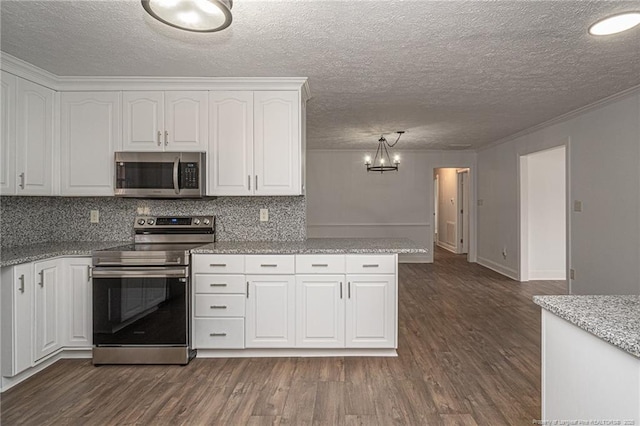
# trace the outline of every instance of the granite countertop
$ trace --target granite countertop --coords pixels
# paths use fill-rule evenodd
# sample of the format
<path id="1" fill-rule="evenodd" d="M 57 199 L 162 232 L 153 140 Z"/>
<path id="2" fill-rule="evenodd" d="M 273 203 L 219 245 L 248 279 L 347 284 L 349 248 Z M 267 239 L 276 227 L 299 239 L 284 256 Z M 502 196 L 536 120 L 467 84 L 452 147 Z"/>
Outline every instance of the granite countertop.
<path id="1" fill-rule="evenodd" d="M 90 256 L 93 250 L 97 250 L 131 243 L 132 242 L 114 241 L 101 242 L 97 241 L 92 242 L 84 241 L 67 241 L 69 242 L 44 243 L 4 248 L 0 251 L 0 267 L 2 267 L 31 262 L 61 256 Z"/>
<path id="2" fill-rule="evenodd" d="M 427 249 L 408 239 L 402 238 L 312 238 L 304 241 L 290 242 L 219 242 L 203 246 L 192 250 L 191 253 L 220 254 L 373 254 L 377 253 L 422 254 L 429 253 Z"/>
<path id="3" fill-rule="evenodd" d="M 534 296 L 534 302 L 543 308 L 640 359 L 640 295 L 615 295 L 589 296 L 567 295 L 565 296 Z"/>

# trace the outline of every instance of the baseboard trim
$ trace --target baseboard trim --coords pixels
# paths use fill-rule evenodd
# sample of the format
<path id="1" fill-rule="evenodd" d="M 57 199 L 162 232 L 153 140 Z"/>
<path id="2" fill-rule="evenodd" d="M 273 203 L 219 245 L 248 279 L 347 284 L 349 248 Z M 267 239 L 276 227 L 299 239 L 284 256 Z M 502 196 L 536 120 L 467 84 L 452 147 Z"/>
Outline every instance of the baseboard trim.
<path id="1" fill-rule="evenodd" d="M 539 270 L 537 271 L 529 271 L 529 281 L 555 280 L 566 280 L 566 270 Z"/>
<path id="2" fill-rule="evenodd" d="M 436 244 L 437 246 L 446 250 L 452 253 L 457 254 L 458 254 L 456 249 L 455 246 L 449 244 L 441 241 L 437 241 Z"/>
<path id="3" fill-rule="evenodd" d="M 518 282 L 518 272 L 515 270 L 504 266 L 500 264 L 485 258 L 478 256 L 477 259 L 477 263 L 500 274 L 512 279 Z"/>
<path id="4" fill-rule="evenodd" d="M 35 366 L 28 369 L 12 377 L 1 377 L 0 386 L 0 393 L 4 392 L 52 365 L 62 359 L 91 359 L 91 348 L 69 348 L 61 351 L 46 359 Z"/>
<path id="5" fill-rule="evenodd" d="M 334 348 L 330 349 L 282 348 L 275 348 L 271 349 L 236 349 L 229 350 L 197 349 L 197 358 L 236 358 L 259 357 L 271 357 L 275 358 L 282 357 L 350 357 L 354 356 L 375 357 L 397 357 L 397 353 L 395 349 L 346 349 Z"/>

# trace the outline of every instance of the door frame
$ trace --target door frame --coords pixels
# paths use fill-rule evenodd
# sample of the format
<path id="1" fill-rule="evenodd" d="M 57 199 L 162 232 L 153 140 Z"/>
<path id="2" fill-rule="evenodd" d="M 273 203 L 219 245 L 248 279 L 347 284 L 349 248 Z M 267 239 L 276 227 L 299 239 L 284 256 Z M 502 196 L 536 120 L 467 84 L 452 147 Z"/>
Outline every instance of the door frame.
<path id="1" fill-rule="evenodd" d="M 456 241 L 457 253 L 462 254 L 469 254 L 469 198 L 470 194 L 469 187 L 469 168 L 457 169 L 457 189 L 456 212 L 457 216 L 456 225 Z"/>

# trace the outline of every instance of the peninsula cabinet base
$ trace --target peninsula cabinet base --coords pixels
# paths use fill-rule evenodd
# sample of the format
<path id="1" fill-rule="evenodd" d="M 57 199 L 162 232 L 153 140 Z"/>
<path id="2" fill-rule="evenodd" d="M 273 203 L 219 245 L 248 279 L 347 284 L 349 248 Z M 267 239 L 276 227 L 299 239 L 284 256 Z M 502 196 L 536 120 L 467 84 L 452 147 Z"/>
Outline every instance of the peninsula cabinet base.
<path id="1" fill-rule="evenodd" d="M 205 350 L 199 349 L 197 352 L 197 358 L 250 358 L 248 357 L 263 358 L 294 357 L 360 357 L 397 357 L 396 349 L 360 349 L 356 348 L 334 349 L 318 349 L 293 348 L 289 349 L 253 349 L 231 350 Z"/>

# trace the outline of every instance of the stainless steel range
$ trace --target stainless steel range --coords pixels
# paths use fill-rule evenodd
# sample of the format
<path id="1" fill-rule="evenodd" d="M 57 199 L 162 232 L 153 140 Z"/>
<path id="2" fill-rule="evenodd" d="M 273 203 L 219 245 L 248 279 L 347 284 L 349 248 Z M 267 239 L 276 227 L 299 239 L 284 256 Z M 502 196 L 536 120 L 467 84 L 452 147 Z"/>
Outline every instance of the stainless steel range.
<path id="1" fill-rule="evenodd" d="M 145 217 L 137 217 L 134 224 L 134 244 L 93 252 L 93 364 L 187 364 L 196 353 L 190 349 L 190 249 L 215 241 L 215 218 L 211 216 L 185 217 Z"/>

